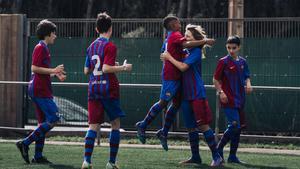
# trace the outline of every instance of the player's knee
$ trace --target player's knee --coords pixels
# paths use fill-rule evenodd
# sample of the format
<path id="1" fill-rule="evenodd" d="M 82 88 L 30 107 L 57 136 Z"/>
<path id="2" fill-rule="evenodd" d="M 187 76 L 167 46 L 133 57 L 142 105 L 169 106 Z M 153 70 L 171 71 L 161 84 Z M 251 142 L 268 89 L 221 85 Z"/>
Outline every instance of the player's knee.
<path id="1" fill-rule="evenodd" d="M 120 127 L 120 119 L 118 118 L 112 121 L 111 122 L 111 126 L 112 130 L 118 130 Z"/>
<path id="2" fill-rule="evenodd" d="M 201 132 L 205 132 L 209 130 L 210 129 L 209 125 L 205 124 L 203 125 L 199 125 L 199 129 Z"/>
<path id="3" fill-rule="evenodd" d="M 94 131 L 98 131 L 100 129 L 100 125 L 98 124 L 89 124 L 89 129 Z"/>
<path id="4" fill-rule="evenodd" d="M 187 130 L 189 133 L 192 132 L 196 131 L 196 128 L 187 128 Z"/>
<path id="5" fill-rule="evenodd" d="M 163 108 L 167 106 L 168 102 L 164 100 L 160 100 L 158 103 L 160 106 L 161 107 Z"/>

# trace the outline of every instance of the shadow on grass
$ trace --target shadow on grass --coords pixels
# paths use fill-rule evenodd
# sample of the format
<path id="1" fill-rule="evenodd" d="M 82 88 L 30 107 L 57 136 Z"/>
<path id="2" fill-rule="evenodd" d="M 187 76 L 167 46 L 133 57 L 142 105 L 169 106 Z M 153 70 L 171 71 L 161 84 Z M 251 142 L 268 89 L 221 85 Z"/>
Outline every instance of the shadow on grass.
<path id="1" fill-rule="evenodd" d="M 51 168 L 56 169 L 78 169 L 78 167 L 76 168 L 72 166 L 68 165 L 56 164 L 52 164 L 48 166 Z"/>
<path id="2" fill-rule="evenodd" d="M 285 167 L 281 167 L 267 166 L 260 165 L 246 164 L 236 164 L 242 166 L 246 168 L 252 168 L 256 169 L 254 168 L 261 169 L 288 169 Z"/>

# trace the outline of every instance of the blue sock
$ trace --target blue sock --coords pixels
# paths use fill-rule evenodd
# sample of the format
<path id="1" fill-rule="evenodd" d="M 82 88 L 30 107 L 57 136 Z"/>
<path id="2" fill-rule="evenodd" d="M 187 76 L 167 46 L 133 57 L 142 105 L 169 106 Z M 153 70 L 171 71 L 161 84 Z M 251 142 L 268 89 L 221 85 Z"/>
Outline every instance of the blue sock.
<path id="1" fill-rule="evenodd" d="M 91 163 L 91 158 L 93 151 L 95 139 L 97 136 L 97 132 L 93 130 L 88 130 L 85 137 L 85 147 L 84 160 L 88 162 L 89 163 Z"/>
<path id="2" fill-rule="evenodd" d="M 45 122 L 43 123 L 36 128 L 30 135 L 23 140 L 23 144 L 27 145 L 28 146 L 33 142 L 38 140 L 39 139 L 41 138 L 39 137 L 44 137 L 46 133 L 52 129 L 49 123 Z"/>
<path id="3" fill-rule="evenodd" d="M 120 131 L 118 130 L 112 130 L 110 134 L 109 143 L 110 141 L 110 155 L 109 162 L 114 163 L 116 162 L 116 158 L 118 151 L 120 140 Z"/>
<path id="4" fill-rule="evenodd" d="M 227 128 L 219 142 L 217 146 L 218 151 L 221 157 L 224 159 L 223 152 L 223 150 L 225 146 L 229 141 L 232 136 L 231 137 L 232 133 L 232 128 Z"/>
<path id="5" fill-rule="evenodd" d="M 217 150 L 217 144 L 215 140 L 214 131 L 213 133 L 212 129 L 210 129 L 208 130 L 203 133 L 205 140 L 207 143 L 212 153 L 212 157 L 215 161 L 219 156 L 219 154 Z"/>
<path id="6" fill-rule="evenodd" d="M 191 150 L 192 155 L 192 159 L 195 161 L 199 161 L 201 160 L 199 152 L 199 143 L 200 141 L 198 131 L 192 131 L 194 132 L 189 132 L 189 139 Z"/>
<path id="7" fill-rule="evenodd" d="M 149 124 L 154 120 L 158 113 L 159 114 L 162 110 L 163 108 L 160 107 L 159 103 L 155 103 L 150 109 L 148 113 L 145 118 L 140 125 L 140 127 L 144 128 L 145 130 Z"/>
<path id="8" fill-rule="evenodd" d="M 234 134 L 232 136 L 230 146 L 230 156 L 236 157 L 237 150 L 239 145 L 240 137 L 241 129 L 237 128 L 234 132 Z"/>
<path id="9" fill-rule="evenodd" d="M 179 109 L 173 106 L 170 106 L 166 113 L 165 118 L 165 122 L 162 130 L 164 135 L 167 136 L 170 128 L 174 121 L 176 114 L 178 110 Z"/>
<path id="10" fill-rule="evenodd" d="M 43 137 L 40 137 L 35 143 L 35 153 L 34 158 L 37 159 L 42 157 L 43 156 L 42 153 L 44 145 L 45 139 L 44 135 Z"/>

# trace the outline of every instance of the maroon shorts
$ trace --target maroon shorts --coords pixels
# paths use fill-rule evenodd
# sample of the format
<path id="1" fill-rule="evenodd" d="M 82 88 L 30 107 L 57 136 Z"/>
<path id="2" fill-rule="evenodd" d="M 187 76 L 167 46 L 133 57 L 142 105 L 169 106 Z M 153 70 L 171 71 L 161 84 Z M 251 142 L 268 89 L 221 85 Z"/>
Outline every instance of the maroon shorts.
<path id="1" fill-rule="evenodd" d="M 100 100 L 89 100 L 88 103 L 88 123 L 91 124 L 99 124 L 103 123 L 104 119 L 104 108 Z"/>

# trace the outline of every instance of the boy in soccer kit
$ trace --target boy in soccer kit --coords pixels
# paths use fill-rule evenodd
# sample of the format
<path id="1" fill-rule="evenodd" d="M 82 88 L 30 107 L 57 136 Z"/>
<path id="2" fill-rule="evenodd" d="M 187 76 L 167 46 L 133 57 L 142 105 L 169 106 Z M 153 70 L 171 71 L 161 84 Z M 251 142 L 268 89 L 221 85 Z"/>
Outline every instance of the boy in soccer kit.
<path id="1" fill-rule="evenodd" d="M 36 115 L 38 122 L 38 127 L 27 137 L 22 140 L 17 142 L 16 145 L 20 152 L 25 162 L 29 164 L 30 162 L 28 153 L 29 149 L 29 145 L 33 142 L 35 142 L 35 154 L 32 160 L 32 163 L 52 163 L 44 157 L 42 153 L 44 145 L 45 140 L 45 136 L 54 126 L 59 120 L 58 114 L 58 109 L 53 99 L 51 84 L 51 76 L 56 76 L 60 81 L 64 81 L 66 77 L 65 74 L 63 65 L 59 65 L 55 68 L 51 68 L 51 59 L 49 50 L 48 45 L 53 44 L 56 37 L 56 25 L 48 20 L 42 20 L 37 27 L 36 34 L 40 41 L 35 47 L 32 56 L 32 67 L 31 65 L 32 74 L 28 89 L 29 94 L 35 106 L 36 110 Z"/>
<path id="2" fill-rule="evenodd" d="M 168 109 L 165 116 L 165 122 L 163 128 L 159 130 L 156 134 L 160 141 L 162 146 L 166 151 L 168 150 L 167 139 L 168 132 L 174 120 L 176 114 L 180 106 L 180 98 L 181 98 L 179 89 L 181 85 L 181 72 L 173 64 L 168 61 L 166 61 L 163 66 L 162 73 L 162 84 L 160 96 L 160 100 L 151 107 L 143 121 L 136 122 L 137 132 L 137 136 L 141 143 L 145 144 L 146 140 L 146 136 L 145 131 L 147 127 L 163 109 L 167 107 L 168 103 L 172 100 L 172 103 Z M 164 18 L 163 23 L 164 27 L 167 31 L 167 36 L 162 46 L 161 53 L 167 51 L 177 60 L 181 61 L 184 54 L 183 47 L 190 47 L 199 46 L 205 44 L 213 44 L 215 40 L 213 39 L 202 40 L 192 41 L 187 42 L 180 32 L 181 24 L 178 17 L 172 15 L 168 15 L 168 16 Z"/>
<path id="3" fill-rule="evenodd" d="M 243 163 L 237 158 L 236 154 L 238 147 L 240 138 L 241 128 L 244 122 L 243 114 L 243 110 L 245 103 L 245 93 L 250 93 L 252 90 L 250 79 L 250 74 L 247 63 L 245 59 L 238 55 L 240 48 L 240 40 L 238 36 L 231 36 L 227 39 L 226 46 L 228 55 L 224 57 L 219 60 L 214 74 L 213 82 L 218 93 L 219 93 L 221 106 L 226 116 L 228 125 L 227 128 L 218 144 L 217 148 L 219 152 L 223 159 L 223 149 L 229 140 L 231 141 L 230 148 L 230 153 L 228 159 L 228 163 Z"/>
<path id="4" fill-rule="evenodd" d="M 167 52 L 161 55 L 161 59 L 170 61 L 174 65 L 181 71 L 183 72 L 182 82 L 183 90 L 183 98 L 181 106 L 186 127 L 189 133 L 189 139 L 191 148 L 192 156 L 191 158 L 185 161 L 181 162 L 181 164 L 191 164 L 189 163 L 201 164 L 202 162 L 199 152 L 199 138 L 198 129 L 202 132 L 207 143 L 212 153 L 212 161 L 211 166 L 218 166 L 222 165 L 223 160 L 219 154 L 216 147 L 217 145 L 214 134 L 213 130 L 209 126 L 212 120 L 212 114 L 206 99 L 206 94 L 203 80 L 202 79 L 202 70 L 201 72 L 202 65 L 201 61 L 202 53 L 202 49 L 204 45 L 201 46 L 187 49 L 187 56 L 182 62 L 175 59 Z M 206 39 L 206 35 L 201 26 L 193 25 L 187 25 L 185 35 L 186 41 Z"/>
<path id="5" fill-rule="evenodd" d="M 127 64 L 125 60 L 122 66 L 116 65 L 117 48 L 109 39 L 112 33 L 112 20 L 110 16 L 105 13 L 101 13 L 97 15 L 96 24 L 96 30 L 100 35 L 88 48 L 86 58 L 84 72 L 86 75 L 90 74 L 88 92 L 88 118 L 89 128 L 85 137 L 85 147 L 84 160 L 82 165 L 82 169 L 87 169 L 92 168 L 91 158 L 93 151 L 95 139 L 100 128 L 100 124 L 104 121 L 104 111 L 106 112 L 109 118 L 112 128 L 109 139 L 110 147 L 110 154 L 109 161 L 106 166 L 107 169 L 118 169 L 116 162 L 116 158 L 118 151 L 120 139 L 120 118 L 126 115 L 120 108 L 119 95 L 119 83 L 115 73 L 126 71 L 131 71 L 132 67 L 132 64 Z"/>

